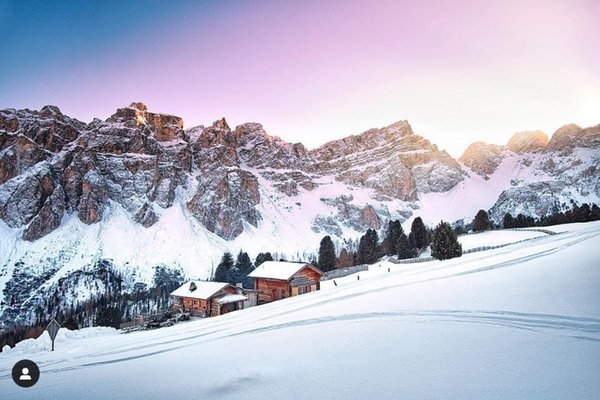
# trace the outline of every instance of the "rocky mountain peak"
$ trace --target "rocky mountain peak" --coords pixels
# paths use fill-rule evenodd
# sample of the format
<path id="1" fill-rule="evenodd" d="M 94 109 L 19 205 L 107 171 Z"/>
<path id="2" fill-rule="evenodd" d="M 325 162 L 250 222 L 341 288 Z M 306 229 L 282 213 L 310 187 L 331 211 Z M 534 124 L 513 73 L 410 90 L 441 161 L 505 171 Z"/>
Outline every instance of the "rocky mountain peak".
<path id="1" fill-rule="evenodd" d="M 225 130 L 231 130 L 224 117 L 214 122 L 212 125 L 213 128 Z"/>
<path id="2" fill-rule="evenodd" d="M 129 106 L 129 108 L 132 108 L 142 112 L 146 112 L 147 111 L 147 107 L 144 103 L 140 102 L 132 102 Z"/>
<path id="3" fill-rule="evenodd" d="M 384 132 L 388 134 L 412 135 L 414 134 L 410 125 L 407 120 L 401 120 L 387 126 L 381 129 Z"/>
<path id="4" fill-rule="evenodd" d="M 336 179 L 348 184 L 372 188 L 380 195 L 410 201 L 417 199 L 418 193 L 439 192 L 448 190 L 463 179 L 463 172 L 456 161 L 421 136 L 415 135 L 407 121 L 400 121 L 380 129 L 371 129 L 365 132 L 327 143 L 309 153 L 316 160 L 315 169 L 318 173 L 336 174 Z"/>
<path id="5" fill-rule="evenodd" d="M 534 152 L 545 148 L 549 141 L 547 136 L 544 132 L 537 130 L 539 131 L 528 131 L 518 132 L 514 134 L 508 142 L 507 147 L 512 151 L 516 153 L 521 153 Z"/>
<path id="6" fill-rule="evenodd" d="M 354 153 L 358 153 L 388 146 L 394 146 L 402 141 L 407 142 L 413 140 L 408 138 L 412 136 L 417 137 L 413 132 L 411 127 L 407 121 L 400 121 L 382 128 L 373 128 L 357 135 L 353 135 L 340 139 L 328 142 L 318 148 L 310 152 L 317 158 L 326 161 L 342 156 L 346 156 Z"/>
<path id="7" fill-rule="evenodd" d="M 502 153 L 503 147 L 498 145 L 483 143 L 485 142 L 475 142 L 468 146 L 459 160 L 474 172 L 486 178 L 493 173 L 502 161 Z"/>
<path id="8" fill-rule="evenodd" d="M 110 117 L 105 121 L 111 123 L 119 123 L 133 130 L 128 133 L 130 135 L 136 135 L 136 129 L 141 129 L 143 134 L 152 134 L 157 140 L 161 142 L 184 138 L 183 125 L 183 119 L 174 115 L 148 112 L 146 104 L 139 102 L 133 102 L 128 107 L 120 108 Z M 104 124 L 95 122 L 90 125 L 97 125 L 104 126 Z"/>
<path id="9" fill-rule="evenodd" d="M 570 150 L 576 147 L 591 148 L 600 148 L 600 125 L 598 125 L 584 129 L 575 124 L 569 124 L 560 128 L 553 134 L 548 147 L 552 150 L 556 150 L 561 151 Z"/>
<path id="10" fill-rule="evenodd" d="M 58 120 L 63 120 L 63 115 L 60 109 L 56 106 L 50 105 L 45 105 L 39 112 L 39 113 L 42 117 L 49 118 L 54 118 Z"/>
<path id="11" fill-rule="evenodd" d="M 311 159 L 303 145 L 299 144 L 292 144 L 276 136 L 267 134 L 262 125 L 258 123 L 246 123 L 236 127 L 234 133 L 236 137 L 237 151 L 240 159 L 244 164 L 254 168 L 291 169 L 296 169 L 306 171 L 309 167 Z"/>
<path id="12" fill-rule="evenodd" d="M 574 124 L 568 124 L 559 128 L 554 134 L 559 136 L 566 135 L 571 135 L 579 133 L 584 129 L 579 126 L 580 125 Z"/>

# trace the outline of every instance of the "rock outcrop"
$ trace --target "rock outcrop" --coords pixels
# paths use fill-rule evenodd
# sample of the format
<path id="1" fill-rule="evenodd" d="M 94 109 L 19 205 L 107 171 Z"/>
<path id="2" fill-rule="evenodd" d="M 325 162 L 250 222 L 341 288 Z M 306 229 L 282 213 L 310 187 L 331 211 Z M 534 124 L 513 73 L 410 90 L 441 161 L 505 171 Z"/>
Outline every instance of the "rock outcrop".
<path id="1" fill-rule="evenodd" d="M 183 120 L 178 117 L 148 112 L 143 103 L 133 103 L 128 107 L 120 109 L 105 121 L 96 119 L 88 125 L 62 114 L 57 107 L 47 106 L 40 111 L 22 110 L 0 110 L 0 198 L 7 198 L 4 203 L 0 202 L 0 217 L 13 227 L 29 226 L 22 232 L 26 240 L 34 240 L 47 234 L 60 225 L 60 221 L 65 212 L 75 212 L 83 222 L 90 224 L 99 221 L 110 201 L 120 204 L 131 216 L 133 220 L 145 226 L 151 226 L 159 218 L 152 203 L 163 208 L 171 206 L 174 200 L 176 187 L 186 183 L 191 169 L 191 152 L 183 130 Z M 36 184 L 36 180 L 42 183 L 52 181 L 52 186 Z"/>
<path id="2" fill-rule="evenodd" d="M 548 146 L 549 150 L 562 151 L 569 151 L 576 147 L 585 148 L 600 148 L 600 125 L 598 125 L 584 129 L 574 124 L 570 124 L 562 127 L 553 134 Z"/>
<path id="3" fill-rule="evenodd" d="M 439 151 L 436 146 L 420 136 L 414 134 L 408 122 L 401 121 L 381 129 L 372 129 L 361 134 L 330 142 L 309 153 L 315 161 L 313 169 L 316 173 L 334 175 L 339 181 L 356 186 L 374 189 L 378 194 L 405 201 L 415 201 L 418 197 L 418 193 L 443 192 L 453 187 L 464 178 L 464 173 L 457 162 L 444 151 Z"/>
<path id="4" fill-rule="evenodd" d="M 55 190 L 61 190 L 56 176 L 56 172 L 48 162 L 41 162 L 17 177 L 12 179 L 0 186 L 0 217 L 9 227 L 18 228 L 29 224 L 39 213 L 50 197 L 54 194 Z M 58 195 L 54 197 L 54 201 L 58 201 Z"/>
<path id="5" fill-rule="evenodd" d="M 503 157 L 503 150 L 502 146 L 484 143 L 485 142 L 475 142 L 468 147 L 460 158 L 459 160 L 473 171 L 487 179 L 489 175 L 493 174 L 502 161 Z"/>
<path id="6" fill-rule="evenodd" d="M 540 131 L 527 131 L 516 133 L 512 136 L 507 145 L 508 149 L 516 153 L 521 153 L 532 152 L 544 149 L 548 142 L 548 137 L 544 132 Z"/>

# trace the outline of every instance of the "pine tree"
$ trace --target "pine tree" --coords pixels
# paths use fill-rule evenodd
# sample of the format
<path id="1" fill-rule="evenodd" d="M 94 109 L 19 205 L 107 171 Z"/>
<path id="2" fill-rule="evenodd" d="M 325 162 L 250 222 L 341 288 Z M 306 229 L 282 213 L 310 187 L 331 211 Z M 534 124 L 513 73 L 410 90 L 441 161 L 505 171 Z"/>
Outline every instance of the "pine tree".
<path id="1" fill-rule="evenodd" d="M 318 265 L 320 269 L 324 272 L 329 271 L 335 269 L 336 257 L 335 252 L 335 248 L 330 236 L 326 236 L 321 240 L 319 248 Z"/>
<path id="2" fill-rule="evenodd" d="M 456 257 L 460 257 L 462 254 L 462 247 L 457 238 L 456 234 L 448 222 L 441 221 L 437 226 L 434 231 L 431 246 L 432 252 L 432 256 L 437 259 L 440 260 L 450 259 Z"/>
<path id="3" fill-rule="evenodd" d="M 473 231 L 476 232 L 481 232 L 483 231 L 492 229 L 488 214 L 485 210 L 479 210 L 475 217 L 473 221 Z"/>
<path id="4" fill-rule="evenodd" d="M 245 282 L 244 281 L 246 277 L 254 268 L 251 260 L 247 253 L 240 250 L 238 254 L 236 262 L 234 266 L 230 271 L 229 282 L 233 284 Z"/>
<path id="5" fill-rule="evenodd" d="M 121 322 L 121 312 L 119 308 L 106 306 L 101 306 L 96 310 L 95 321 L 94 326 L 106 326 L 113 327 L 119 329 Z"/>
<path id="6" fill-rule="evenodd" d="M 600 207 L 596 204 L 594 203 L 592 206 L 591 211 L 591 215 L 592 221 L 595 221 L 600 220 Z"/>
<path id="7" fill-rule="evenodd" d="M 255 267 L 259 267 L 263 262 L 268 261 L 272 261 L 274 260 L 273 257 L 270 252 L 262 253 L 262 252 L 258 254 L 255 260 Z"/>
<path id="8" fill-rule="evenodd" d="M 583 203 L 578 209 L 578 214 L 577 212 L 576 220 L 579 222 L 585 222 L 592 221 L 592 211 L 588 203 Z"/>
<path id="9" fill-rule="evenodd" d="M 396 254 L 396 245 L 400 236 L 403 232 L 401 224 L 399 220 L 389 221 L 387 233 L 385 240 L 386 245 L 381 244 L 384 248 L 385 254 L 390 256 Z"/>
<path id="10" fill-rule="evenodd" d="M 405 259 L 412 258 L 416 257 L 417 253 L 413 246 L 409 242 L 408 238 L 403 231 L 398 238 L 395 249 L 398 259 Z"/>
<path id="11" fill-rule="evenodd" d="M 503 222 L 503 228 L 506 229 L 514 228 L 515 222 L 513 216 L 509 213 L 507 212 L 504 217 Z"/>
<path id="12" fill-rule="evenodd" d="M 225 252 L 222 257 L 220 262 L 218 265 L 214 275 L 214 281 L 219 282 L 228 282 L 229 280 L 230 271 L 234 265 L 234 261 L 232 256 L 230 252 Z"/>
<path id="13" fill-rule="evenodd" d="M 73 316 L 70 316 L 62 322 L 62 327 L 66 328 L 70 330 L 76 330 L 78 329 L 78 325 Z"/>
<path id="14" fill-rule="evenodd" d="M 534 218 L 530 216 L 526 216 L 523 214 L 518 214 L 516 219 L 515 220 L 515 227 L 520 228 L 531 227 L 535 225 L 535 220 Z"/>
<path id="15" fill-rule="evenodd" d="M 429 244 L 429 233 L 422 220 L 420 217 L 416 217 L 413 221 L 411 227 L 411 231 L 409 237 L 410 242 L 417 250 L 421 250 L 426 248 Z"/>
<path id="16" fill-rule="evenodd" d="M 377 261 L 379 249 L 378 236 L 377 232 L 373 229 L 368 229 L 365 235 L 360 238 L 357 258 L 359 264 L 372 264 Z"/>
<path id="17" fill-rule="evenodd" d="M 340 253 L 336 266 L 338 268 L 344 268 L 349 267 L 353 265 L 353 258 L 351 254 L 345 249 L 347 248 L 343 248 Z"/>

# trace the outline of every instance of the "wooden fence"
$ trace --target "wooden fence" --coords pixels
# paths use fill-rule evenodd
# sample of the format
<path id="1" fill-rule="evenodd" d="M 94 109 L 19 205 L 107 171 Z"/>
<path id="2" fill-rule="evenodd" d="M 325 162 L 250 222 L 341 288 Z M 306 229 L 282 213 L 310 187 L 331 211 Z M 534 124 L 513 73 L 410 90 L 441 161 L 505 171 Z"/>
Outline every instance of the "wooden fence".
<path id="1" fill-rule="evenodd" d="M 324 274 L 321 278 L 321 281 L 333 279 L 342 277 L 353 274 L 359 272 L 368 270 L 369 266 L 365 264 L 359 265 L 338 269 L 326 272 Z"/>
<path id="2" fill-rule="evenodd" d="M 539 232 L 544 233 L 550 235 L 555 235 L 558 233 L 550 230 L 539 228 L 512 228 L 507 230 L 518 231 L 528 231 Z"/>

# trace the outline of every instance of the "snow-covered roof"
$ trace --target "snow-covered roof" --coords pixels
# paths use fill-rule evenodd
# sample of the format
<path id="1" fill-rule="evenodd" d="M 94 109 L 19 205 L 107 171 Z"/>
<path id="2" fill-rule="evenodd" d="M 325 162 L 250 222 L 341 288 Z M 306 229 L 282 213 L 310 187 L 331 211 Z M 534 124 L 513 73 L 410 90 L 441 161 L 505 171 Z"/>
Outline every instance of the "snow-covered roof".
<path id="1" fill-rule="evenodd" d="M 206 300 L 210 299 L 214 295 L 221 290 L 230 285 L 229 283 L 218 282 L 198 281 L 188 281 L 171 293 L 171 296 L 184 297 Z M 193 287 L 192 283 L 197 287 L 193 290 L 189 290 Z"/>
<path id="2" fill-rule="evenodd" d="M 226 304 L 241 301 L 243 301 L 247 300 L 247 297 L 243 295 L 239 294 L 228 294 L 217 300 L 217 303 L 222 304 Z"/>
<path id="3" fill-rule="evenodd" d="M 257 278 L 263 278 L 283 280 L 288 280 L 296 273 L 307 266 L 321 272 L 310 264 L 303 263 L 272 261 L 265 261 L 247 276 Z"/>

